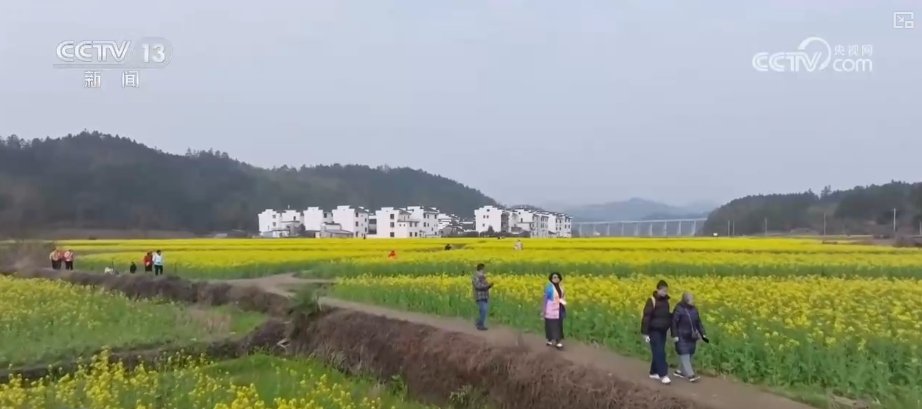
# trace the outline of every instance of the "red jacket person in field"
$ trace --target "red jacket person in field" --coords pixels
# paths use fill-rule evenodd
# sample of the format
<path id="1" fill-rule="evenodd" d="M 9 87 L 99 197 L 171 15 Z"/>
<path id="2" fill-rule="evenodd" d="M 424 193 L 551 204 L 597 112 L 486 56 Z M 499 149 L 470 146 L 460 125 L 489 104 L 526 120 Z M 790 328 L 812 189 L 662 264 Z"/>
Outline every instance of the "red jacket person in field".
<path id="1" fill-rule="evenodd" d="M 153 263 L 152 254 L 151 252 L 147 252 L 143 258 L 144 272 L 152 272 L 153 270 Z"/>

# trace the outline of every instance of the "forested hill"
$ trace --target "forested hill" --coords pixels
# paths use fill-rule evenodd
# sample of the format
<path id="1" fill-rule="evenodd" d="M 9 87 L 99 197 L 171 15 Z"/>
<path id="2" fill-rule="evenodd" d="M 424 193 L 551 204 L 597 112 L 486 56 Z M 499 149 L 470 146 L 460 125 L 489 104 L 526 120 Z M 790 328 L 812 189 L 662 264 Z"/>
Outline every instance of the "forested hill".
<path id="1" fill-rule="evenodd" d="M 203 233 L 219 230 L 240 229 L 256 230 L 257 213 L 267 208 L 283 209 L 289 206 L 294 210 L 316 205 L 326 208 L 347 204 L 376 209 L 385 206 L 426 205 L 457 214 L 472 214 L 476 207 L 498 204 L 477 190 L 443 177 L 407 168 L 374 168 L 356 165 L 339 165 L 293 168 L 262 169 L 238 161 L 219 151 L 188 152 L 184 155 L 169 154 L 122 137 L 86 132 L 57 139 L 25 140 L 14 136 L 0 139 L 0 230 L 65 228 L 181 230 Z"/>
<path id="2" fill-rule="evenodd" d="M 722 235 L 727 233 L 728 220 L 735 235 L 746 235 L 763 234 L 767 220 L 768 232 L 789 232 L 799 230 L 810 230 L 816 233 L 822 233 L 825 217 L 827 234 L 892 234 L 894 210 L 896 208 L 897 226 L 901 233 L 918 233 L 922 214 L 922 183 L 908 183 L 895 181 L 890 183 L 836 191 L 827 186 L 818 195 L 811 191 L 803 193 L 763 195 L 749 196 L 733 200 L 710 213 L 705 228 L 707 235 L 716 232 Z"/>

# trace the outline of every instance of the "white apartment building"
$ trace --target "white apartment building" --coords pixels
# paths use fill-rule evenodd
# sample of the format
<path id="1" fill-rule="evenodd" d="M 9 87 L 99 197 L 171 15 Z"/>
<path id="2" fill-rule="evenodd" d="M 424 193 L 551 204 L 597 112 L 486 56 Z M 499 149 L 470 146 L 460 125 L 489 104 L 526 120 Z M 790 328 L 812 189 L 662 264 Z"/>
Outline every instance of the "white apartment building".
<path id="1" fill-rule="evenodd" d="M 346 205 L 341 205 L 331 211 L 332 215 L 333 223 L 339 224 L 342 230 L 353 232 L 353 237 L 360 238 L 366 238 L 368 234 L 368 221 L 369 215 L 368 211 L 361 207 L 354 207 Z"/>
<path id="2" fill-rule="evenodd" d="M 491 230 L 496 233 L 503 232 L 511 232 L 510 217 L 511 212 L 507 210 L 497 207 L 488 205 L 475 210 L 475 228 L 478 233 L 483 233 Z"/>
<path id="3" fill-rule="evenodd" d="M 572 219 L 564 213 L 550 213 L 548 219 L 548 233 L 550 237 L 554 237 L 567 238 L 572 237 Z"/>
<path id="4" fill-rule="evenodd" d="M 276 237 L 287 236 L 289 231 L 294 227 L 303 223 L 303 217 L 302 213 L 294 210 L 285 210 L 280 212 L 270 209 L 266 209 L 258 215 L 258 221 L 260 232 L 265 233 L 276 232 L 284 230 L 287 233 L 268 234 Z"/>
<path id="5" fill-rule="evenodd" d="M 361 207 L 342 205 L 328 212 L 318 207 L 309 207 L 302 211 L 291 210 L 277 211 L 268 209 L 258 214 L 258 222 L 261 235 L 269 237 L 283 237 L 297 234 L 301 228 L 317 237 L 341 237 L 346 236 L 360 238 L 372 237 L 387 238 L 439 237 L 444 229 L 451 226 L 451 231 L 473 231 L 484 233 L 490 230 L 497 233 L 510 233 L 514 234 L 528 232 L 531 237 L 572 237 L 572 219 L 563 213 L 550 213 L 522 208 L 506 209 L 496 206 L 485 206 L 474 211 L 474 219 L 462 219 L 456 215 L 440 213 L 434 208 L 422 206 L 412 206 L 405 208 L 386 207 L 372 213 Z"/>
<path id="6" fill-rule="evenodd" d="M 321 231 L 323 225 L 329 223 L 333 223 L 333 216 L 332 212 L 328 212 L 318 207 L 309 207 L 302 212 L 303 216 L 303 223 L 305 227 L 305 230 L 312 231 Z"/>
<path id="7" fill-rule="evenodd" d="M 405 209 L 389 207 L 384 207 L 376 212 L 377 230 L 377 238 L 412 238 L 421 237 L 421 221 L 416 219 L 411 219 L 411 213 Z"/>
<path id="8" fill-rule="evenodd" d="M 549 214 L 545 212 L 539 212 L 534 215 L 533 219 L 535 224 L 534 233 L 538 233 L 535 237 L 545 238 L 549 237 L 549 232 L 548 228 L 549 220 Z"/>
<path id="9" fill-rule="evenodd" d="M 519 217 L 519 223 L 516 225 L 524 231 L 528 231 L 530 236 L 540 238 L 548 237 L 548 230 L 549 214 L 544 212 L 535 211 L 524 209 L 516 209 L 515 212 Z"/>
<path id="10" fill-rule="evenodd" d="M 439 230 L 444 228 L 455 223 L 460 223 L 461 219 L 457 216 L 452 214 L 439 213 L 437 217 L 438 226 Z"/>
<path id="11" fill-rule="evenodd" d="M 410 219 L 420 221 L 421 237 L 436 237 L 440 236 L 439 222 L 438 217 L 440 212 L 436 209 L 431 207 L 417 206 L 410 206 L 405 209 L 410 213 Z"/>

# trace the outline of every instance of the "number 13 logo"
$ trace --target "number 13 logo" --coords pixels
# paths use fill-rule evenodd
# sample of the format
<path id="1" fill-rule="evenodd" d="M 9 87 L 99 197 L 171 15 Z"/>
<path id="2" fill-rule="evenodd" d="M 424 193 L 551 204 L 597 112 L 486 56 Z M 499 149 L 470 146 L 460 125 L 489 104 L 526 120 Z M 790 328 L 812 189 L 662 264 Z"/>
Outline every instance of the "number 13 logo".
<path id="1" fill-rule="evenodd" d="M 160 44 L 156 44 L 152 45 L 148 44 L 143 44 L 144 58 L 144 63 L 148 63 L 152 62 L 157 63 L 162 63 L 166 60 L 165 49 L 164 45 Z"/>

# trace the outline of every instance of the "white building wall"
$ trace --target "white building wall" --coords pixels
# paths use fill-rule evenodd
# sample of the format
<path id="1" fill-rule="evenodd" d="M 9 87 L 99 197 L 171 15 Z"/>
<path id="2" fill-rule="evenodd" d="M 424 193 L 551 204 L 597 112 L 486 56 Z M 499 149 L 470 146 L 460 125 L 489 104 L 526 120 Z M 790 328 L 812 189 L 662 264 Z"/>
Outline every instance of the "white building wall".
<path id="1" fill-rule="evenodd" d="M 278 228 L 278 221 L 279 213 L 271 209 L 267 209 L 262 212 L 258 214 L 258 221 L 259 231 L 262 233 L 270 232 Z"/>
<path id="2" fill-rule="evenodd" d="M 562 226 L 562 215 L 554 213 L 548 215 L 548 237 L 559 237 Z"/>
<path id="3" fill-rule="evenodd" d="M 279 225 L 284 227 L 292 225 L 294 223 L 303 223 L 303 214 L 299 211 L 289 209 L 281 212 L 279 216 L 280 223 Z"/>
<path id="4" fill-rule="evenodd" d="M 549 236 L 548 229 L 549 215 L 545 213 L 536 213 L 534 217 L 535 223 L 535 229 L 536 237 L 545 238 Z"/>
<path id="5" fill-rule="evenodd" d="M 536 220 L 535 213 L 531 211 L 524 209 L 516 209 L 514 212 L 517 218 L 518 224 L 524 231 L 528 231 L 531 237 L 537 237 L 536 232 Z"/>
<path id="6" fill-rule="evenodd" d="M 572 218 L 567 215 L 562 216 L 561 228 L 558 233 L 558 237 L 563 237 L 568 238 L 572 237 Z"/>
<path id="7" fill-rule="evenodd" d="M 368 231 L 368 215 L 367 211 L 346 205 L 342 205 L 332 210 L 332 216 L 333 222 L 341 225 L 343 230 L 352 232 L 354 237 L 362 238 L 367 237 Z"/>
<path id="8" fill-rule="evenodd" d="M 303 213 L 304 226 L 306 230 L 317 231 L 321 230 L 324 223 L 332 221 L 332 216 L 329 221 L 325 216 L 326 211 L 318 207 L 309 207 L 301 213 Z"/>
<path id="9" fill-rule="evenodd" d="M 502 226 L 502 214 L 507 211 L 493 206 L 485 206 L 474 210 L 475 218 L 475 230 L 480 233 L 487 232 L 491 226 L 494 232 L 499 232 L 503 231 Z"/>
<path id="10" fill-rule="evenodd" d="M 443 213 L 439 213 L 437 217 L 439 231 L 440 230 L 455 222 L 460 223 L 460 219 L 456 216 Z"/>
<path id="11" fill-rule="evenodd" d="M 425 237 L 435 237 L 440 236 L 439 222 L 438 218 L 440 213 L 435 209 L 422 206 L 410 206 L 405 209 L 410 213 L 410 219 L 419 220 L 420 236 Z"/>
<path id="12" fill-rule="evenodd" d="M 400 221 L 408 221 L 410 215 L 407 211 L 400 209 L 396 209 L 392 207 L 385 207 L 376 211 L 377 227 L 377 238 L 408 238 L 410 232 L 408 223 L 401 227 L 399 224 Z"/>

